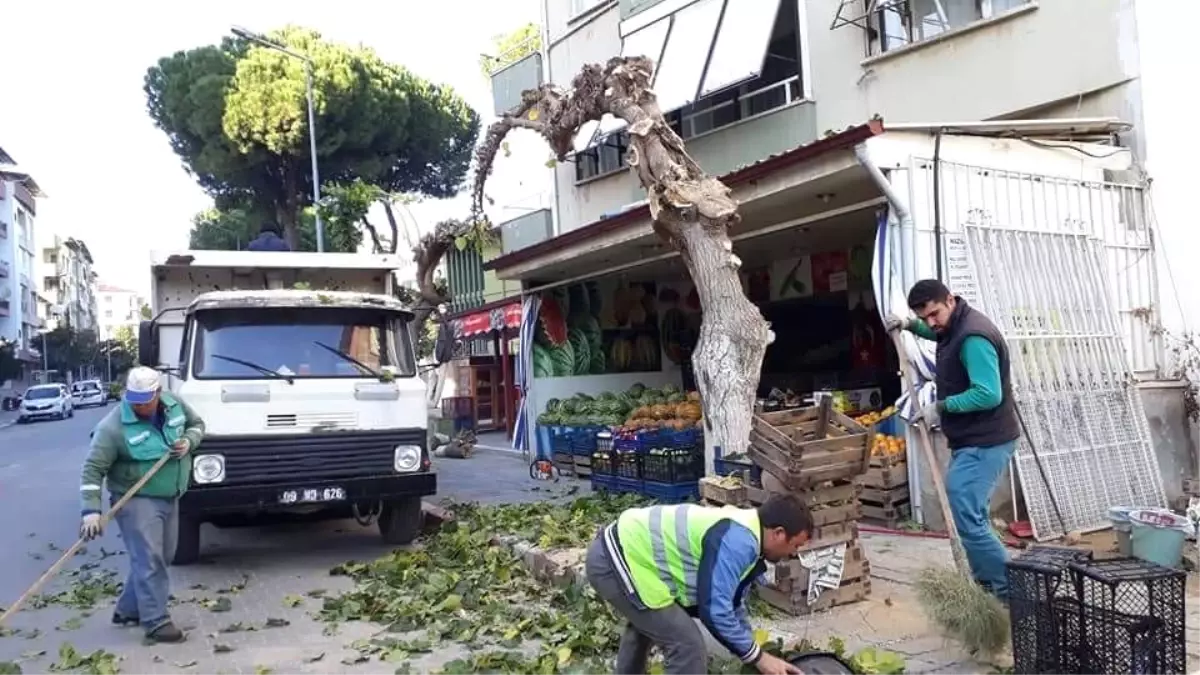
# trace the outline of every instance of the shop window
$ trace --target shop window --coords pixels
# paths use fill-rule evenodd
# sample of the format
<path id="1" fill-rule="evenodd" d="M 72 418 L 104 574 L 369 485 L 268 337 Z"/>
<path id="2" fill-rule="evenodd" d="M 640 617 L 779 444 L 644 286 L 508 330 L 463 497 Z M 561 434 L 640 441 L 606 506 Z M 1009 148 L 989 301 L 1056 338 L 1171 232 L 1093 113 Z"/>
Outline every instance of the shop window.
<path id="1" fill-rule="evenodd" d="M 978 21 L 991 18 L 1029 3 L 1031 0 L 892 0 L 888 2 L 878 2 L 871 18 L 871 53 L 881 53 L 930 39 L 938 35 L 967 26 Z"/>

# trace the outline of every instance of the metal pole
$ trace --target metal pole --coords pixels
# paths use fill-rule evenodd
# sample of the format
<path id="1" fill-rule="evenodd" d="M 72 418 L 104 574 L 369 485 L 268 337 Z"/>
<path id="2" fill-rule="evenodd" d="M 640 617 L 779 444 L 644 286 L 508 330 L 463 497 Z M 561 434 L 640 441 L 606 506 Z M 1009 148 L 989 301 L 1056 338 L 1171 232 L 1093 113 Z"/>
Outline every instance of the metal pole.
<path id="1" fill-rule="evenodd" d="M 313 68 L 311 60 L 305 59 L 305 63 L 307 98 L 307 106 L 313 189 L 313 201 L 315 221 L 317 252 L 324 252 L 324 229 L 322 219 L 319 211 L 320 193 L 315 122 L 313 87 Z"/>

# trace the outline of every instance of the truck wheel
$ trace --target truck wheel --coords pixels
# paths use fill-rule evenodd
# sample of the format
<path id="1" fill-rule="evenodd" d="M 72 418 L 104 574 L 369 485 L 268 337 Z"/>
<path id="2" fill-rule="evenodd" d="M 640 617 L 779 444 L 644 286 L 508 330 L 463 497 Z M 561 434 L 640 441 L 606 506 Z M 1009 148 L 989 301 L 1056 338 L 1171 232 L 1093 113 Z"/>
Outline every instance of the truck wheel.
<path id="1" fill-rule="evenodd" d="M 201 523 L 195 519 L 181 514 L 178 518 L 176 534 L 175 549 L 172 556 L 171 565 L 182 566 L 193 564 L 198 561 L 200 548 L 200 531 Z"/>
<path id="2" fill-rule="evenodd" d="M 420 532 L 423 520 L 421 506 L 421 501 L 419 497 L 407 497 L 385 503 L 379 517 L 378 524 L 382 538 L 387 543 L 393 545 L 402 545 L 410 543 L 417 537 Z"/>

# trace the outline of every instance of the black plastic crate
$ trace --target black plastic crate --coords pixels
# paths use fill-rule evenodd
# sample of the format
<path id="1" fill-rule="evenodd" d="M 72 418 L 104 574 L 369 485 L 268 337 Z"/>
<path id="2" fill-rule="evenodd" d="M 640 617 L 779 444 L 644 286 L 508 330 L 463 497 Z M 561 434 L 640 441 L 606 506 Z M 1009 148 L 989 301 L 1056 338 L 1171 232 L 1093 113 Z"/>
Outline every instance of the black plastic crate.
<path id="1" fill-rule="evenodd" d="M 641 453 L 624 451 L 617 451 L 612 454 L 614 474 L 619 477 L 629 479 L 642 480 L 643 476 L 643 468 L 642 461 L 645 455 Z"/>
<path id="2" fill-rule="evenodd" d="M 1074 672 L 1072 657 L 1075 647 L 1069 644 L 1056 611 L 1055 599 L 1064 597 L 1073 599 L 1074 589 L 1067 571 L 1068 563 L 1091 559 L 1092 552 L 1057 547 L 1033 546 L 1020 556 L 1009 561 L 1006 570 L 1009 592 L 1009 608 L 1015 673 L 1063 673 Z"/>
<path id="3" fill-rule="evenodd" d="M 1079 637 L 1071 640 L 1077 647 L 1078 664 L 1076 672 L 1097 673 L 1182 673 L 1186 671 L 1186 645 L 1185 628 L 1186 606 L 1186 573 L 1135 558 L 1069 562 L 1075 600 L 1080 604 L 1078 619 L 1073 625 Z"/>
<path id="4" fill-rule="evenodd" d="M 1059 667 L 1045 672 L 1078 673 L 1083 674 L 1102 673 L 1107 674 L 1183 673 L 1162 665 L 1165 635 L 1163 620 L 1152 617 L 1131 615 L 1088 606 L 1071 597 L 1059 597 L 1054 600 L 1054 614 L 1057 634 L 1064 640 Z"/>
<path id="5" fill-rule="evenodd" d="M 606 432 L 601 432 L 596 435 L 596 448 L 592 455 L 592 459 L 591 466 L 593 475 L 614 475 L 614 443 L 613 434 Z"/>
<path id="6" fill-rule="evenodd" d="M 642 466 L 642 476 L 643 480 L 672 484 L 698 481 L 703 474 L 703 452 L 697 448 L 662 448 L 653 450 L 641 456 Z"/>

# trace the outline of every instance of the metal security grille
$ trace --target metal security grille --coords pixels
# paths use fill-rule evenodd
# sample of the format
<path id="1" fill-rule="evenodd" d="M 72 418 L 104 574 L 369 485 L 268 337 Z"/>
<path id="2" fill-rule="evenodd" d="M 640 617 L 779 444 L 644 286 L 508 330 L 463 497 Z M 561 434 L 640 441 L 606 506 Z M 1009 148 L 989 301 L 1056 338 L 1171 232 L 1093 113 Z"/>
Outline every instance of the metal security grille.
<path id="1" fill-rule="evenodd" d="M 1109 525 L 1108 508 L 1116 505 L 1165 506 L 1165 494 L 1143 407 L 1129 364 L 1109 290 L 1104 241 L 1084 233 L 1034 231 L 996 227 L 987 219 L 965 225 L 968 253 L 975 272 L 983 311 L 995 322 L 1008 340 L 1014 395 L 1026 423 L 1029 438 L 1022 437 L 1014 459 L 1036 540 L 1042 541 L 1063 533 L 1047 491 L 1046 481 L 1056 497 L 1068 530 L 1092 531 Z M 1035 443 L 1047 476 L 1044 482 L 1028 441 Z"/>

